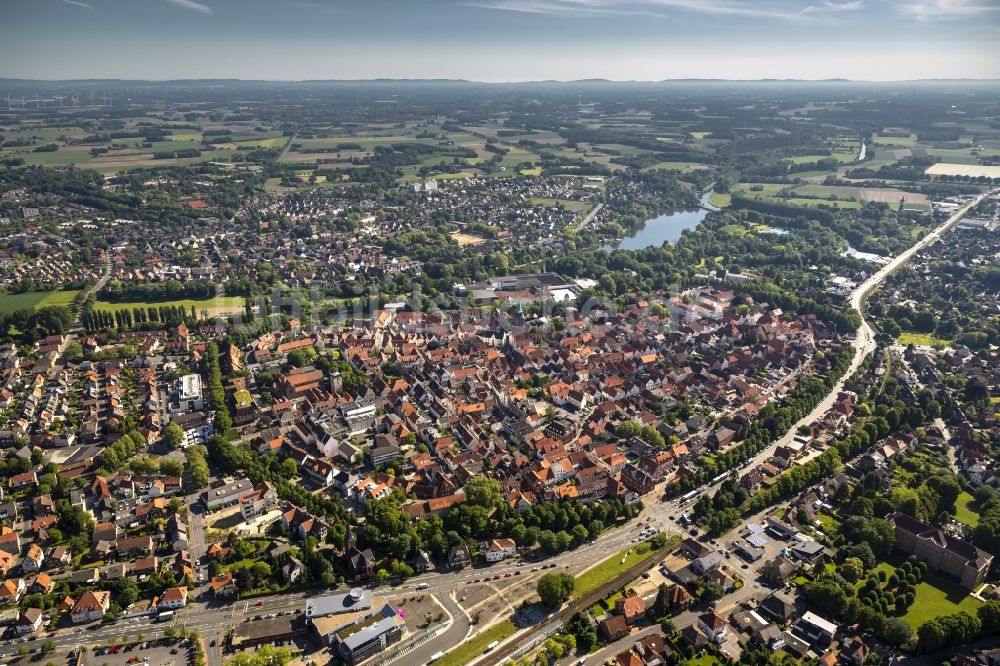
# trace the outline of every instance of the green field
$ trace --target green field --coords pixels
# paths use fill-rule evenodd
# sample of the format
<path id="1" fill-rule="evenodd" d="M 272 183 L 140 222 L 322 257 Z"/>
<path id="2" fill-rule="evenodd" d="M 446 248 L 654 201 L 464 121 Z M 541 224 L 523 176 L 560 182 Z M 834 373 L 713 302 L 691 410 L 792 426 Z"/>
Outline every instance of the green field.
<path id="1" fill-rule="evenodd" d="M 208 311 L 210 315 L 222 310 L 228 311 L 242 309 L 245 303 L 244 297 L 221 296 L 203 300 L 186 299 L 158 302 L 131 301 L 113 302 L 99 300 L 92 307 L 96 310 L 116 311 L 121 310 L 131 310 L 137 307 L 181 306 L 189 310 L 193 304 L 199 316 L 203 309 Z"/>
<path id="2" fill-rule="evenodd" d="M 970 591 L 960 586 L 956 580 L 929 569 L 922 581 L 916 585 L 914 602 L 902 617 L 915 628 L 934 617 L 953 614 L 963 611 L 975 616 L 976 609 L 983 603 L 969 595 Z M 893 574 L 897 566 L 903 562 L 903 558 L 897 553 L 893 553 L 886 561 L 879 563 L 872 571 L 884 571 L 887 576 Z"/>
<path id="3" fill-rule="evenodd" d="M 713 192 L 709 197 L 708 201 L 713 205 L 720 208 L 731 206 L 732 196 L 730 193 L 719 193 Z"/>
<path id="4" fill-rule="evenodd" d="M 683 173 L 688 173 L 695 170 L 709 168 L 707 165 L 693 162 L 673 161 L 663 161 L 644 168 L 640 171 L 647 172 L 657 170 L 677 170 Z"/>
<path id="5" fill-rule="evenodd" d="M 903 332 L 896 338 L 900 344 L 907 345 L 911 344 L 921 346 L 925 346 L 942 347 L 947 345 L 949 341 L 937 338 L 930 334 L 911 332 Z"/>
<path id="6" fill-rule="evenodd" d="M 436 666 L 463 666 L 483 654 L 486 647 L 494 641 L 503 641 L 516 632 L 516 627 L 510 620 L 506 620 L 491 627 L 480 634 L 465 641 L 434 662 Z"/>
<path id="7" fill-rule="evenodd" d="M 49 306 L 70 306 L 78 292 L 74 290 L 60 291 L 28 292 L 17 294 L 10 294 L 0 295 L 0 313 L 11 313 L 22 309 L 37 308 Z"/>
<path id="8" fill-rule="evenodd" d="M 963 491 L 958 497 L 955 504 L 956 508 L 955 515 L 956 519 L 972 527 L 976 527 L 979 522 L 979 515 L 974 508 L 974 498 L 970 493 Z"/>

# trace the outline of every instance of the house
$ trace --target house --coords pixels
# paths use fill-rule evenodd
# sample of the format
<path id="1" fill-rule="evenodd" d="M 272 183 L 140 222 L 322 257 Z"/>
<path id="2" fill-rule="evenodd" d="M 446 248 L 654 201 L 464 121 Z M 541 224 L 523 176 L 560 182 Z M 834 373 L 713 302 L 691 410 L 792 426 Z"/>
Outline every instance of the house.
<path id="1" fill-rule="evenodd" d="M 646 610 L 646 607 L 642 597 L 636 594 L 632 594 L 617 600 L 615 606 L 615 613 L 624 617 L 627 623 L 631 625 L 638 619 L 642 617 Z"/>
<path id="2" fill-rule="evenodd" d="M 629 634 L 630 629 L 627 622 L 623 616 L 619 615 L 615 615 L 605 619 L 598 623 L 598 632 L 605 641 L 609 643 L 620 640 Z"/>
<path id="3" fill-rule="evenodd" d="M 968 589 L 974 589 L 985 579 L 990 569 L 994 556 L 963 540 L 927 525 L 904 513 L 897 512 L 889 515 L 887 519 L 894 527 L 896 538 L 895 547 L 908 554 L 912 554 L 926 562 L 930 568 L 956 577 L 962 586 Z"/>
<path id="4" fill-rule="evenodd" d="M 468 547 L 461 543 L 460 545 L 454 546 L 449 550 L 447 558 L 449 567 L 454 570 L 463 568 L 471 563 L 471 556 Z"/>
<path id="5" fill-rule="evenodd" d="M 787 622 L 795 613 L 796 610 L 794 600 L 788 595 L 782 591 L 778 591 L 764 598 L 759 605 L 759 610 L 764 614 L 773 618 L 776 622 L 781 623 Z"/>
<path id="6" fill-rule="evenodd" d="M 705 577 L 709 580 L 719 585 L 724 592 L 729 592 L 733 588 L 735 581 L 732 575 L 722 568 L 718 568 L 708 572 Z"/>
<path id="7" fill-rule="evenodd" d="M 677 612 L 685 611 L 691 606 L 694 601 L 694 597 L 681 585 L 674 585 L 670 591 L 670 599 L 671 609 Z"/>
<path id="8" fill-rule="evenodd" d="M 21 562 L 22 571 L 26 573 L 31 572 L 41 571 L 44 560 L 44 555 L 41 547 L 36 544 L 32 544 Z"/>
<path id="9" fill-rule="evenodd" d="M 183 608 L 186 604 L 188 596 L 188 589 L 184 586 L 168 588 L 163 594 L 157 606 L 157 610 Z"/>
<path id="10" fill-rule="evenodd" d="M 681 630 L 681 638 L 697 652 L 707 646 L 709 641 L 705 634 L 701 631 L 697 625 L 690 625 Z"/>
<path id="11" fill-rule="evenodd" d="M 278 505 L 278 498 L 277 493 L 273 486 L 267 482 L 263 482 L 260 487 L 249 493 L 242 495 L 239 500 L 244 521 L 248 521 L 257 516 L 263 515 Z"/>
<path id="12" fill-rule="evenodd" d="M 516 554 L 516 542 L 512 539 L 504 538 L 502 539 L 492 539 L 483 543 L 482 550 L 484 556 L 487 562 L 492 563 L 501 561 Z"/>
<path id="13" fill-rule="evenodd" d="M 11 490 L 17 490 L 25 487 L 37 485 L 37 474 L 33 471 L 32 471 L 12 476 L 8 479 L 8 483 Z"/>
<path id="14" fill-rule="evenodd" d="M 16 631 L 18 635 L 23 635 L 36 632 L 41 628 L 43 619 L 43 614 L 41 609 L 32 607 L 26 609 L 20 613 L 15 625 Z"/>
<path id="15" fill-rule="evenodd" d="M 43 572 L 38 574 L 29 587 L 30 591 L 36 593 L 45 594 L 49 592 L 54 585 L 54 582 L 50 576 L 46 573 Z"/>
<path id="16" fill-rule="evenodd" d="M 864 664 L 870 653 L 870 649 L 859 636 L 855 636 L 842 645 L 841 650 L 841 655 L 853 663 L 859 665 Z"/>
<path id="17" fill-rule="evenodd" d="M 217 597 L 225 597 L 232 596 L 236 591 L 233 577 L 231 572 L 227 571 L 212 578 L 211 583 L 213 594 Z"/>
<path id="18" fill-rule="evenodd" d="M 87 591 L 76 601 L 70 613 L 73 624 L 78 624 L 102 619 L 110 606 L 110 601 L 111 593 L 108 591 Z"/>
<path id="19" fill-rule="evenodd" d="M 5 605 L 18 602 L 25 592 L 26 587 L 23 579 L 18 578 L 16 579 L 9 579 L 0 583 L 0 605 Z"/>
<path id="20" fill-rule="evenodd" d="M 698 629 L 710 640 L 716 643 L 723 643 L 728 629 L 728 622 L 720 615 L 714 611 L 709 611 L 699 615 L 697 623 Z"/>
<path id="21" fill-rule="evenodd" d="M 838 628 L 836 624 L 807 610 L 793 625 L 794 633 L 815 646 L 828 647 L 834 639 Z"/>
<path id="22" fill-rule="evenodd" d="M 799 560 L 811 563 L 815 563 L 824 556 L 825 550 L 821 543 L 814 541 L 808 541 L 795 544 L 791 552 L 794 557 Z"/>
<path id="23" fill-rule="evenodd" d="M 789 560 L 781 556 L 779 556 L 764 564 L 760 570 L 762 575 L 770 581 L 776 584 L 783 585 L 787 579 L 793 576 L 797 570 L 797 566 Z"/>

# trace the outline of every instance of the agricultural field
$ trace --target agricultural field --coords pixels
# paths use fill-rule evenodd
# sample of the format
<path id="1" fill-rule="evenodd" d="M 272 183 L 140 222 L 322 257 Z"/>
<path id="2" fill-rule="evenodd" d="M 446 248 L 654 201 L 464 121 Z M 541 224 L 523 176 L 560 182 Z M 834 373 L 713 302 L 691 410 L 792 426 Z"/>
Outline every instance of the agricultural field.
<path id="1" fill-rule="evenodd" d="M 10 313 L 25 309 L 33 309 L 50 306 L 71 306 L 75 297 L 80 292 L 75 290 L 58 290 L 54 291 L 30 292 L 0 295 L 0 313 Z"/>
<path id="2" fill-rule="evenodd" d="M 644 172 L 659 170 L 676 170 L 685 173 L 689 173 L 696 170 L 711 168 L 707 165 L 693 162 L 671 161 L 663 161 L 641 169 Z"/>
<path id="3" fill-rule="evenodd" d="M 927 175 L 937 176 L 941 175 L 979 177 L 1000 178 L 1000 166 L 989 166 L 973 164 L 967 164 L 949 163 L 941 162 L 928 167 L 925 172 Z"/>

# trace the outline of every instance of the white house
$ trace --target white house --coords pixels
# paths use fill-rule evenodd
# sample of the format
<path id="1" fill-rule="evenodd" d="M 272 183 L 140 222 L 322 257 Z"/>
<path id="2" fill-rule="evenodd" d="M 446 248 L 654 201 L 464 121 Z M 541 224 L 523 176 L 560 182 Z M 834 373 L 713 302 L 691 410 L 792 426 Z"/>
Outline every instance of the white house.
<path id="1" fill-rule="evenodd" d="M 165 591 L 157 606 L 157 610 L 182 608 L 186 605 L 188 594 L 187 587 L 182 586 L 169 588 Z"/>
<path id="2" fill-rule="evenodd" d="M 110 606 L 110 591 L 86 591 L 74 605 L 71 611 L 71 618 L 73 623 L 78 624 L 102 619 Z"/>
<path id="3" fill-rule="evenodd" d="M 484 543 L 482 549 L 485 559 L 491 563 L 501 561 L 516 554 L 516 542 L 512 539 L 493 539 Z"/>
<path id="4" fill-rule="evenodd" d="M 698 619 L 698 628 L 712 641 L 716 643 L 723 643 L 728 629 L 728 623 L 724 618 L 714 611 L 709 611 L 700 615 Z"/>

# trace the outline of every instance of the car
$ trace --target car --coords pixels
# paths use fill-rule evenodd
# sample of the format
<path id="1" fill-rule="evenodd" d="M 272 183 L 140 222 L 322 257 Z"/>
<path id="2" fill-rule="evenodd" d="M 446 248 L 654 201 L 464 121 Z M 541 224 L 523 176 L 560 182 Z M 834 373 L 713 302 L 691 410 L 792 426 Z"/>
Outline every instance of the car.
<path id="1" fill-rule="evenodd" d="M 214 647 L 216 644 L 216 639 L 212 638 L 210 642 L 210 647 Z"/>
<path id="2" fill-rule="evenodd" d="M 533 572 L 537 572 L 539 570 L 538 567 L 534 567 L 529 571 Z"/>
<path id="3" fill-rule="evenodd" d="M 689 531 L 689 532 L 692 536 L 696 536 L 698 533 L 698 532 L 697 528 L 692 527 Z"/>
<path id="4" fill-rule="evenodd" d="M 50 632 L 47 636 L 51 638 L 54 637 L 57 635 L 56 632 Z"/>
<path id="5" fill-rule="evenodd" d="M 642 576 L 644 579 L 648 579 L 651 578 L 651 572 L 647 571 L 643 573 Z"/>
<path id="6" fill-rule="evenodd" d="M 177 648 L 173 648 L 170 650 L 170 654 L 174 655 L 178 654 L 178 650 Z"/>
<path id="7" fill-rule="evenodd" d="M 506 578 L 508 578 L 512 576 L 512 573 L 510 572 L 508 572 L 504 574 L 505 579 Z"/>
<path id="8" fill-rule="evenodd" d="M 479 583 L 481 579 L 477 578 L 473 580 L 472 583 Z"/>
<path id="9" fill-rule="evenodd" d="M 264 606 L 263 605 L 264 602 L 262 600 L 258 600 L 255 604 L 256 607 Z"/>
<path id="10" fill-rule="evenodd" d="M 519 570 L 517 571 L 515 571 L 514 574 L 516 576 L 521 575 L 521 571 Z"/>
<path id="11" fill-rule="evenodd" d="M 500 575 L 496 575 L 491 579 L 494 580 L 498 580 L 502 577 Z"/>

